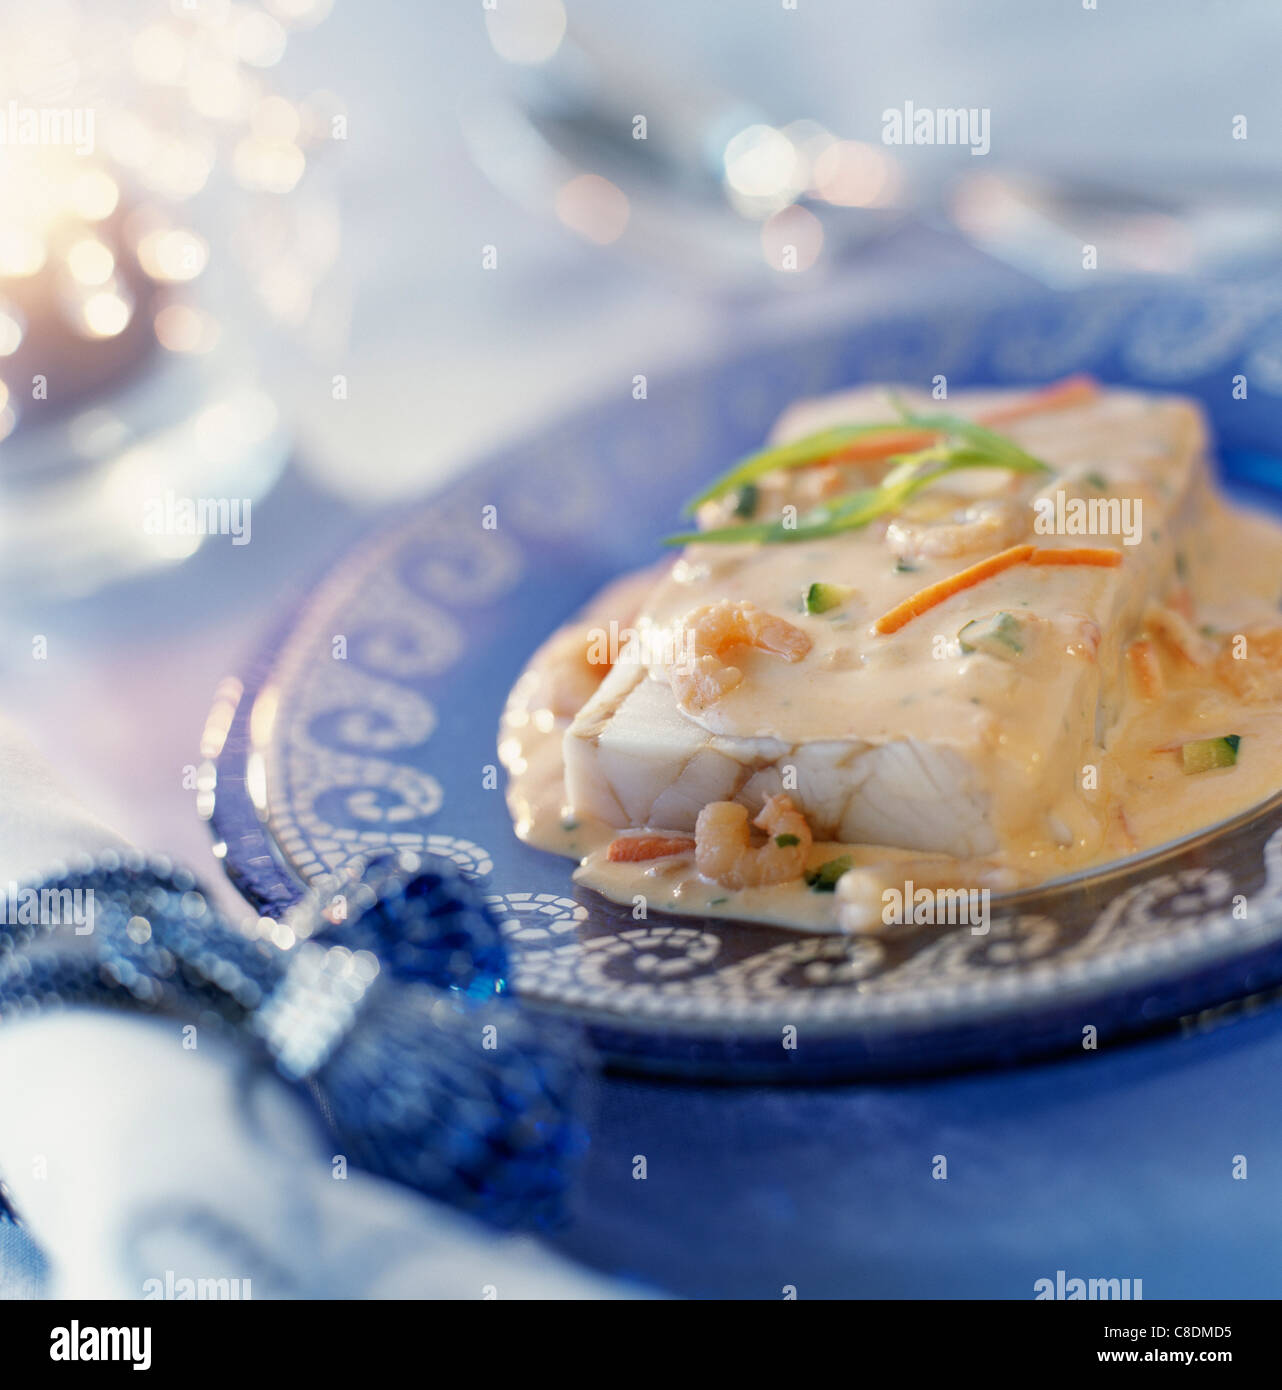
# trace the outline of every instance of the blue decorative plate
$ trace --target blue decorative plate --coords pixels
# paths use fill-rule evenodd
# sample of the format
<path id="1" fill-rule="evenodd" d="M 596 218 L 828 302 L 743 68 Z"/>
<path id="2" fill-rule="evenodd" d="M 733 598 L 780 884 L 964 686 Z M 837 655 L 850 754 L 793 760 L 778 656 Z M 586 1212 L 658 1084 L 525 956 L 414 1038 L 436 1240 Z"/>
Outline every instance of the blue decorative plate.
<path id="1" fill-rule="evenodd" d="M 1238 821 L 1112 871 L 997 903 L 990 935 L 930 930 L 889 941 L 799 934 L 756 925 L 655 915 L 646 923 L 572 883 L 569 862 L 528 848 L 515 839 L 495 773 L 497 721 L 508 690 L 536 645 L 608 579 L 650 560 L 692 487 L 756 444 L 790 401 L 872 379 L 1024 384 L 1087 369 L 1106 381 L 1187 392 L 1205 401 L 1234 475 L 1258 501 L 1282 479 L 1269 448 L 1282 437 L 1282 292 L 1275 286 L 1115 290 L 879 323 L 768 348 L 651 385 L 643 402 L 626 393 L 496 456 L 416 510 L 380 528 L 332 572 L 250 674 L 218 762 L 213 822 L 232 878 L 263 913 L 278 914 L 354 858 L 388 845 L 446 854 L 484 882 L 504 921 L 513 956 L 512 987 L 530 1006 L 582 1020 L 610 1060 L 649 1070 L 738 1078 L 886 1074 L 1011 1059 L 1131 1031 L 1282 981 L 1282 799 Z M 1248 379 L 1248 400 L 1234 399 L 1234 375 Z M 493 505 L 499 527 L 482 529 L 482 508 Z M 1244 921 L 1231 911 L 1238 893 L 1251 905 Z"/>

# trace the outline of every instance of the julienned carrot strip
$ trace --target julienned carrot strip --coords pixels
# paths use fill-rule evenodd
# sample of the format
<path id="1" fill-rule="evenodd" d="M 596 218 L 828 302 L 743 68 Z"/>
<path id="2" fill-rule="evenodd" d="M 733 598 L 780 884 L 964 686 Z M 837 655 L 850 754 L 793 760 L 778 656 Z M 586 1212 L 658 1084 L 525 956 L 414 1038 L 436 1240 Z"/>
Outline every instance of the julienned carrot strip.
<path id="1" fill-rule="evenodd" d="M 934 432 L 912 429 L 889 429 L 885 432 L 854 440 L 850 444 L 838 448 L 831 454 L 815 462 L 869 462 L 881 460 L 895 454 L 913 452 L 928 448 L 939 438 Z"/>
<path id="2" fill-rule="evenodd" d="M 1102 548 L 1053 548 L 1035 549 L 1027 562 L 1032 565 L 1095 566 L 1113 568 L 1121 565 L 1123 557 L 1118 549 Z"/>
<path id="3" fill-rule="evenodd" d="M 626 836 L 615 839 L 608 847 L 607 858 L 609 862 L 637 862 L 666 857 L 689 852 L 695 848 L 695 841 L 692 837 L 677 835 L 643 835 L 639 836 Z"/>
<path id="4" fill-rule="evenodd" d="M 1083 374 L 1065 378 L 1022 399 L 988 412 L 980 417 L 980 423 L 992 427 L 1046 411 L 1062 409 L 1087 402 L 1099 394 L 1100 388 L 1095 379 Z"/>
<path id="5" fill-rule="evenodd" d="M 1021 544 L 1009 548 L 956 574 L 920 590 L 877 620 L 874 627 L 879 634 L 888 635 L 897 631 L 909 622 L 952 596 L 1017 564 L 1115 567 L 1121 565 L 1122 557 L 1119 551 L 1103 548 L 1067 549 L 1040 549 L 1029 544 Z"/>
<path id="6" fill-rule="evenodd" d="M 981 414 L 977 418 L 977 422 L 989 428 L 1047 411 L 1066 408 L 1086 402 L 1099 394 L 1099 385 L 1090 376 L 1078 375 L 1064 379 L 1012 403 Z M 893 454 L 911 452 L 930 447 L 940 437 L 933 432 L 911 429 L 895 430 L 889 429 L 883 434 L 872 435 L 853 441 L 817 462 L 849 461 L 854 462 L 869 462 L 883 459 Z"/>
<path id="7" fill-rule="evenodd" d="M 953 595 L 1028 559 L 1034 553 L 1034 547 L 1028 543 L 1011 547 L 952 576 L 928 586 L 901 603 L 877 620 L 875 630 L 884 635 L 892 634 L 914 619 Z"/>

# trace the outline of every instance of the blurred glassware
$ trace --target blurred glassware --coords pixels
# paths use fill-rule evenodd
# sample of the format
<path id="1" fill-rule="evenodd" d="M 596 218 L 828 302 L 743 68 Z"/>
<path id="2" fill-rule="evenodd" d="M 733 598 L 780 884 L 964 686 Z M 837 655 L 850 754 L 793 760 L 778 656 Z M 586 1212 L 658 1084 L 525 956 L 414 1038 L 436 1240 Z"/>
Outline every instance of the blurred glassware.
<path id="1" fill-rule="evenodd" d="M 754 105 L 703 80 L 683 82 L 619 59 L 613 50 L 573 28 L 551 46 L 534 44 L 527 21 L 521 47 L 493 23 L 490 39 L 512 66 L 508 93 L 486 93 L 461 109 L 462 131 L 474 160 L 495 185 L 529 210 L 555 217 L 584 238 L 659 263 L 671 274 L 714 292 L 733 293 L 782 271 L 809 269 L 825 246 L 829 261 L 886 234 L 902 220 L 902 181 L 897 164 L 883 148 L 839 138 L 813 120 L 777 124 Z"/>
<path id="2" fill-rule="evenodd" d="M 197 528 L 148 523 L 167 498 L 252 503 L 270 490 L 289 456 L 291 432 L 276 403 L 288 339 L 310 337 L 315 287 L 337 258 L 337 206 L 323 176 L 302 181 L 316 147 L 341 135 L 336 99 L 324 94 L 295 103 L 278 93 L 265 76 L 283 57 L 289 26 L 312 23 L 329 5 L 308 0 L 156 6 L 144 19 L 53 0 L 36 11 L 11 4 L 1 8 L 0 93 L 12 94 L 0 117 L 0 583 L 11 598 L 86 593 L 111 579 L 183 560 L 207 539 Z"/>
<path id="3" fill-rule="evenodd" d="M 1282 242 L 1282 186 L 1258 176 L 1225 182 L 1192 177 L 1177 184 L 1149 175 L 1143 184 L 1012 172 L 974 174 L 958 180 L 945 194 L 949 215 L 961 232 L 986 253 L 1029 273 L 1052 288 L 1080 288 L 1083 251 L 1087 245 L 1097 248 L 1099 272 L 1104 275 L 1157 274 L 1213 275 L 1275 260 Z"/>
<path id="4" fill-rule="evenodd" d="M 984 172 L 951 179 L 938 162 L 909 179 L 906 159 L 883 144 L 843 138 L 815 119 L 781 120 L 698 74 L 681 81 L 671 65 L 660 75 L 624 43 L 604 44 L 567 19 L 560 0 L 529 0 L 486 16 L 492 47 L 507 63 L 505 91 L 464 108 L 462 126 L 474 160 L 493 182 L 525 207 L 556 217 L 578 235 L 658 263 L 670 274 L 716 294 L 787 282 L 778 271 L 831 270 L 878 239 L 917 221 L 945 228 L 990 256 L 1054 287 L 1080 287 L 1084 244 L 1098 247 L 1102 274 L 1210 274 L 1275 257 L 1282 234 L 1282 189 L 1263 185 L 1255 169 L 1233 178 L 1162 174 L 1147 166 L 1105 178 L 1069 168 L 1037 174 L 987 158 Z"/>

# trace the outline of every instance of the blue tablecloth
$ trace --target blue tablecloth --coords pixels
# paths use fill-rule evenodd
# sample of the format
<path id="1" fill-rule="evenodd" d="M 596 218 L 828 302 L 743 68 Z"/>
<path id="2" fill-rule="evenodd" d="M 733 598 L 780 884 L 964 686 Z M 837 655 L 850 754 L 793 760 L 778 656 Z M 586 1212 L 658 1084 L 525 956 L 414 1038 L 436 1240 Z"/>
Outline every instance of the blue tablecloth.
<path id="1" fill-rule="evenodd" d="M 1262 1006 L 1222 1026 L 1022 1068 L 923 1081 L 810 1089 L 714 1088 L 615 1080 L 601 1084 L 577 1222 L 559 1242 L 566 1251 L 614 1272 L 639 1276 L 684 1295 L 780 1298 L 790 1284 L 800 1297 L 1033 1298 L 1035 1281 L 1056 1276 L 1142 1279 L 1144 1298 L 1275 1298 L 1282 1294 L 1282 1114 L 1275 1081 L 1282 1066 L 1282 1006 Z M 633 1178 L 637 1155 L 646 1159 L 646 1178 Z M 936 1178 L 938 1155 L 947 1159 L 947 1179 Z"/>
<path id="2" fill-rule="evenodd" d="M 600 1268 L 689 1296 L 781 1298 L 791 1284 L 799 1297 L 1032 1298 L 1037 1279 L 1066 1276 L 1142 1279 L 1144 1297 L 1282 1297 L 1282 1203 L 1282 1123 L 1275 1080 L 1282 1070 L 1282 1007 L 1271 1005 L 1208 1031 L 1169 1036 L 1048 1064 L 924 1081 L 820 1088 L 696 1087 L 618 1078 L 598 1082 L 591 1097 L 593 1139 L 572 1222 L 555 1242 L 565 1252 Z M 32 1297 L 40 1287 L 44 1261 L 18 1228 L 0 1219 L 0 1297 Z M 947 1161 L 947 1179 L 934 1177 L 941 1154 Z M 643 1156 L 646 1177 L 633 1177 Z"/>

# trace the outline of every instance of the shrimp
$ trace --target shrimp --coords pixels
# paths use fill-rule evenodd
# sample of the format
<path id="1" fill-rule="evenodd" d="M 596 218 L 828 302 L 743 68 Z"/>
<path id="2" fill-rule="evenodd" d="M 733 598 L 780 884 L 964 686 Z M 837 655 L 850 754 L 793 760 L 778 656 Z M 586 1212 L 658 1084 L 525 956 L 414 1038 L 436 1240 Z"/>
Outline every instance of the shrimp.
<path id="1" fill-rule="evenodd" d="M 779 794 L 768 799 L 753 824 L 769 836 L 763 845 L 751 846 L 747 808 L 736 802 L 713 802 L 703 807 L 696 824 L 696 864 L 700 874 L 730 889 L 757 887 L 785 882 L 802 876 L 813 840 L 809 825 L 787 795 Z"/>
<path id="2" fill-rule="evenodd" d="M 1225 638 L 1215 664 L 1216 678 L 1240 698 L 1249 702 L 1279 698 L 1282 693 L 1282 629 L 1258 629 Z"/>
<path id="3" fill-rule="evenodd" d="M 800 629 L 785 620 L 761 611 L 748 601 L 734 603 L 724 599 L 695 610 L 682 621 L 682 629 L 693 634 L 695 655 L 718 655 L 735 646 L 756 647 L 793 662 L 801 659 L 811 648 L 811 639 Z"/>
<path id="4" fill-rule="evenodd" d="M 702 656 L 689 663 L 683 663 L 673 667 L 670 674 L 671 686 L 678 705 L 687 712 L 701 712 L 743 681 L 742 672 L 736 667 L 724 665 L 713 656 Z"/>
<path id="5" fill-rule="evenodd" d="M 783 619 L 760 610 L 746 600 L 733 604 L 727 599 L 694 610 L 679 623 L 678 638 L 684 636 L 685 653 L 670 668 L 670 681 L 678 704 L 688 712 L 700 712 L 743 681 L 741 670 L 720 660 L 725 653 L 737 647 L 757 648 L 792 663 L 801 660 L 810 650 L 813 642 L 804 631 Z"/>
<path id="6" fill-rule="evenodd" d="M 974 503 L 967 508 L 960 521 L 937 524 L 897 519 L 888 524 L 886 535 L 888 545 L 901 561 L 935 558 L 953 559 L 980 551 L 1000 550 L 1017 540 L 1023 529 L 1018 510 L 1008 500 Z"/>

